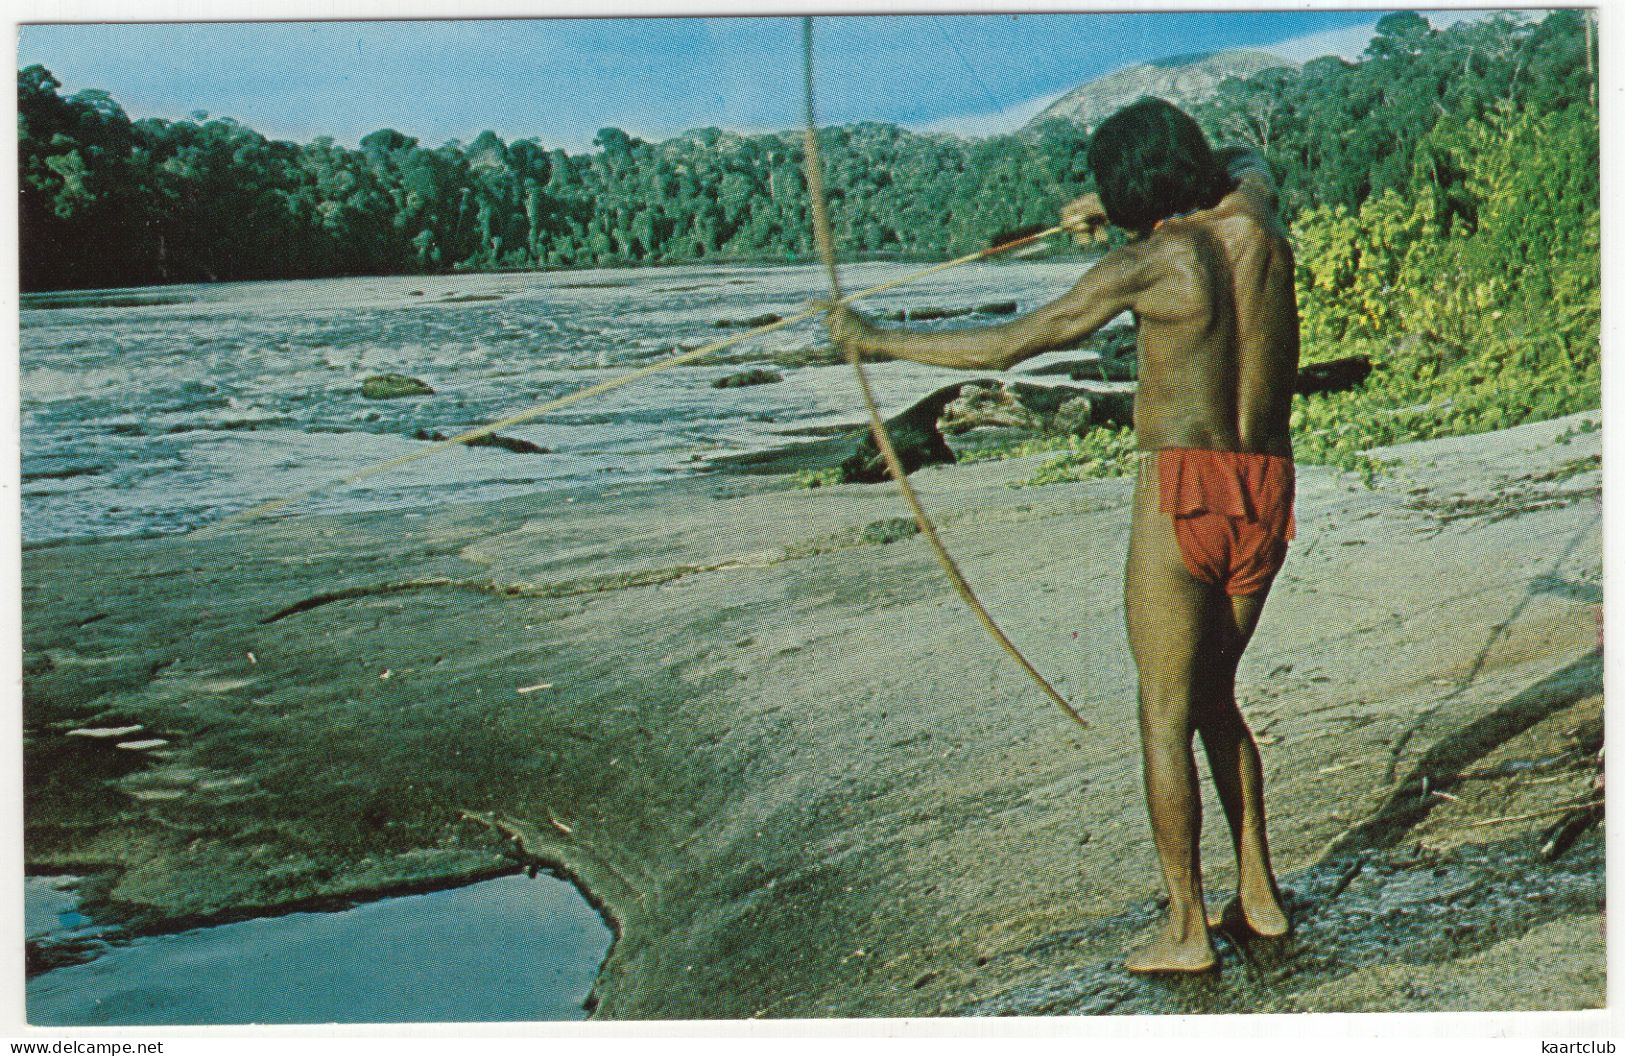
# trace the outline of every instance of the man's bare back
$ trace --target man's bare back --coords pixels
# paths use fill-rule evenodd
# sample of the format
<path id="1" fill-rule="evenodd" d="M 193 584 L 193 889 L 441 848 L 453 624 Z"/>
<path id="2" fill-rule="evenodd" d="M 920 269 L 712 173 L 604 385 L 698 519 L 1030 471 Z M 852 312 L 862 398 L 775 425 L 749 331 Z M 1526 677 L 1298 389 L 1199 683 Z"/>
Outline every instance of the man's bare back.
<path id="1" fill-rule="evenodd" d="M 1139 324 L 1139 382 L 1134 426 L 1142 449 L 1189 448 L 1291 455 L 1289 424 L 1292 389 L 1297 370 L 1298 334 L 1291 251 L 1267 190 L 1250 178 L 1213 208 L 1166 221 L 1147 240 L 1123 248 L 1152 258 L 1160 280 L 1136 302 Z"/>
<path id="2" fill-rule="evenodd" d="M 1089 160 L 1117 223 L 1140 236 L 1108 253 L 1064 296 L 1009 324 L 936 334 L 877 328 L 843 305 L 831 308 L 830 327 L 836 342 L 871 353 L 960 368 L 1005 368 L 1044 351 L 1071 346 L 1128 310 L 1139 323 L 1139 379 L 1133 423 L 1143 456 L 1135 489 L 1124 599 L 1129 639 L 1139 676 L 1138 698 L 1148 809 L 1169 900 L 1167 919 L 1150 941 L 1126 957 L 1125 966 L 1135 972 L 1202 972 L 1216 967 L 1198 854 L 1201 814 L 1191 740 L 1200 734 L 1239 863 L 1236 898 L 1215 920 L 1263 938 L 1285 935 L 1290 927 L 1270 861 L 1265 825 L 1262 769 L 1255 741 L 1236 704 L 1236 668 L 1255 628 L 1292 531 L 1291 403 L 1299 349 L 1292 252 L 1276 212 L 1276 193 L 1262 160 L 1234 153 L 1222 169 L 1192 119 L 1159 100 L 1144 100 L 1108 119 L 1097 132 Z M 1066 207 L 1062 223 L 1081 236 L 1095 237 L 1109 219 L 1101 198 L 1090 194 Z M 1173 204 L 1160 195 L 1170 185 L 1186 204 Z M 1161 166 L 1152 180 L 1142 172 L 1149 159 Z"/>

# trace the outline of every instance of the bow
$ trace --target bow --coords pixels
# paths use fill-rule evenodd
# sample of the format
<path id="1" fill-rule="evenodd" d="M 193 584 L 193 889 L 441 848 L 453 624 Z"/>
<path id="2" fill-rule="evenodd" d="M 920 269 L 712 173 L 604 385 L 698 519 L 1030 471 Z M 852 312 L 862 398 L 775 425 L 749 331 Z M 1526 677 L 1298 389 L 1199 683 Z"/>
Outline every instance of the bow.
<path id="1" fill-rule="evenodd" d="M 869 417 L 871 432 L 887 466 L 919 528 L 954 589 L 994 641 L 1022 667 L 1044 693 L 1081 727 L 1088 728 L 1088 723 L 1021 652 L 986 610 L 941 540 L 934 525 L 907 478 L 875 400 L 857 348 L 850 345 L 845 349 Z M 815 242 L 830 288 L 832 306 L 843 300 L 823 183 L 821 159 L 818 148 L 814 102 L 813 21 L 810 16 L 803 19 L 805 126 L 805 164 Z"/>

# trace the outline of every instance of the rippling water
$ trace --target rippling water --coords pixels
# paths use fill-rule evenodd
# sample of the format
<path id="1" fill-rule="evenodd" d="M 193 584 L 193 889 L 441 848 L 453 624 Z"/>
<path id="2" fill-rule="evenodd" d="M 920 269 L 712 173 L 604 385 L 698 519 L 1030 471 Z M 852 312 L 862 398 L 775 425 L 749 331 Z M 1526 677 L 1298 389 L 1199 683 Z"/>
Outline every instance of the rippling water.
<path id="1" fill-rule="evenodd" d="M 822 292 L 822 273 L 815 267 L 686 267 L 663 269 L 226 284 L 24 296 L 21 314 L 22 529 L 27 541 L 187 530 L 252 505 L 421 448 L 419 429 L 454 434 L 733 332 L 716 328 L 716 320 L 798 312 Z M 343 510 L 442 503 L 692 471 L 709 456 L 784 442 L 786 430 L 861 418 L 854 384 L 846 367 L 780 368 L 784 383 L 718 390 L 710 382 L 741 369 L 740 353 L 799 350 L 826 343 L 822 326 L 810 320 L 729 350 L 729 363 L 681 367 L 507 431 L 551 450 L 545 456 L 484 449 L 449 450 L 362 484 L 317 496 L 298 510 Z M 875 299 L 871 307 L 963 306 L 1016 298 L 1023 312 L 1064 291 L 1083 270 L 1077 259 L 976 264 Z M 947 381 L 953 372 L 896 362 L 872 370 L 888 414 Z M 378 402 L 360 396 L 361 380 L 388 371 L 422 378 L 436 395 Z M 870 264 L 844 269 L 849 289 L 882 281 L 914 266 Z"/>

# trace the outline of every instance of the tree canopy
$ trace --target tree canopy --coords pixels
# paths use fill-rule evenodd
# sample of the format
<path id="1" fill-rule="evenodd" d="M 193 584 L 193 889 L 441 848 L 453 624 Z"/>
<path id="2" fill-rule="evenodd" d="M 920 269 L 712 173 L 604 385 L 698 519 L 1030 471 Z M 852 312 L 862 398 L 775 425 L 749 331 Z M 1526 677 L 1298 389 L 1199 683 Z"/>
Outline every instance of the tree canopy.
<path id="1" fill-rule="evenodd" d="M 652 144 L 611 126 L 598 131 L 593 152 L 572 155 L 532 137 L 509 142 L 487 130 L 468 142 L 429 147 L 394 129 L 379 129 L 350 150 L 323 136 L 305 144 L 273 140 L 229 118 L 131 119 L 109 94 L 91 89 L 65 96 L 51 72 L 35 64 L 18 73 L 22 281 L 25 289 L 510 268 L 562 268 L 727 259 L 778 261 L 805 259 L 813 253 L 799 131 L 747 135 L 708 127 Z M 1435 30 L 1420 15 L 1385 15 L 1362 62 L 1330 58 L 1227 83 L 1194 113 L 1217 140 L 1257 145 L 1279 174 L 1289 215 L 1327 206 L 1353 210 L 1386 193 L 1410 194 L 1421 177 L 1447 214 L 1471 222 L 1455 155 L 1421 147 L 1441 121 L 1465 122 L 1500 109 L 1554 111 L 1584 100 L 1594 85 L 1581 12 L 1561 10 L 1534 24 L 1502 17 Z M 1020 133 L 974 140 L 868 122 L 821 130 L 834 231 L 844 250 L 857 254 L 934 257 L 978 248 L 1008 229 L 1053 221 L 1060 204 L 1087 189 L 1087 130 L 1062 120 Z"/>

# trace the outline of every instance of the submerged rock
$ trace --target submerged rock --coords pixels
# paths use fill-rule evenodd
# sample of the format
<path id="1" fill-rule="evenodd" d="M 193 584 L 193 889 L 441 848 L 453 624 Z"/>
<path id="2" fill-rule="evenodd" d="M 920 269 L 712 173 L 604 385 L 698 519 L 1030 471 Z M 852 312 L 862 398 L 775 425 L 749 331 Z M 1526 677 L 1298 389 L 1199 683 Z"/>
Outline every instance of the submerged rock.
<path id="1" fill-rule="evenodd" d="M 492 447 L 522 454 L 551 454 L 551 449 L 523 439 L 495 434 L 488 434 L 464 442 L 464 446 L 475 447 Z M 413 439 L 435 442 L 443 442 L 451 438 L 437 430 L 418 429 L 413 435 Z"/>
<path id="2" fill-rule="evenodd" d="M 956 318 L 972 315 L 992 315 L 999 316 L 1015 314 L 1018 310 L 1018 302 L 1011 300 L 1006 301 L 990 302 L 973 307 L 923 307 L 893 310 L 884 314 L 883 318 L 892 321 L 927 321 Z"/>
<path id="3" fill-rule="evenodd" d="M 488 434 L 467 442 L 466 446 L 493 447 L 521 454 L 551 454 L 551 449 L 523 439 L 499 434 Z"/>
<path id="4" fill-rule="evenodd" d="M 781 316 L 771 313 L 767 313 L 745 319 L 734 319 L 726 318 L 717 320 L 713 325 L 717 328 L 730 328 L 753 329 L 781 321 Z"/>
<path id="5" fill-rule="evenodd" d="M 419 396 L 433 395 L 435 390 L 421 380 L 401 374 L 390 373 L 367 377 L 362 384 L 362 394 L 364 398 L 377 400 Z"/>
<path id="6" fill-rule="evenodd" d="M 920 307 L 909 309 L 899 309 L 886 313 L 884 318 L 891 321 L 928 321 L 962 317 L 972 314 L 973 309 L 967 307 L 962 308 Z"/>
<path id="7" fill-rule="evenodd" d="M 777 372 L 759 368 L 755 368 L 715 379 L 711 383 L 712 387 L 721 389 L 777 383 L 783 381 L 783 376 Z"/>
<path id="8" fill-rule="evenodd" d="M 703 364 L 709 366 L 734 365 L 745 365 L 766 362 L 778 367 L 789 368 L 843 364 L 847 362 L 846 353 L 830 344 L 820 344 L 795 348 L 775 349 L 749 349 L 726 351 L 704 358 Z M 860 357 L 864 363 L 883 362 L 887 357 L 871 353 L 865 353 Z"/>

